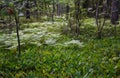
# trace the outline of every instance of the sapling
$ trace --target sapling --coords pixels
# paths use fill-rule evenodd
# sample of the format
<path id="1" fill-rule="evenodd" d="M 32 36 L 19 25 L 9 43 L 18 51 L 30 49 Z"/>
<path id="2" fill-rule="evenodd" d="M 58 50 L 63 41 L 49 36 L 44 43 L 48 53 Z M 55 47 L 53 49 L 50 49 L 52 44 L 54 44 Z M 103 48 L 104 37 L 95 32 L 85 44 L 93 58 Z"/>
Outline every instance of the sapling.
<path id="1" fill-rule="evenodd" d="M 19 57 L 21 54 L 20 43 L 19 30 L 19 19 L 18 12 L 15 8 L 14 4 L 11 3 L 10 6 L 11 7 L 7 10 L 9 10 L 8 13 L 9 11 L 11 15 L 12 14 L 14 16 L 16 25 L 16 31 L 17 35 L 18 47 Z"/>
<path id="2" fill-rule="evenodd" d="M 17 35 L 18 41 L 18 47 L 19 55 L 21 55 L 20 43 L 19 30 L 19 21 L 17 11 L 16 14 L 13 16 L 15 16 L 16 28 Z"/>

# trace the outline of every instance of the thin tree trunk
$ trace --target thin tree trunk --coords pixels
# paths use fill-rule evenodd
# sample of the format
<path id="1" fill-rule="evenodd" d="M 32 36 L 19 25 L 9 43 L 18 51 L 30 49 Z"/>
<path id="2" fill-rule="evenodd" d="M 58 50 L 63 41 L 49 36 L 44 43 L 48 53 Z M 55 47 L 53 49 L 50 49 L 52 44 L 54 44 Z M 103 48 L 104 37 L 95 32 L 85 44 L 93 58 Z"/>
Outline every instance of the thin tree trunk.
<path id="1" fill-rule="evenodd" d="M 117 35 L 117 29 L 115 24 L 114 29 L 114 36 L 116 39 Z"/>
<path id="2" fill-rule="evenodd" d="M 69 16 L 70 7 L 68 3 L 67 2 L 66 9 L 66 20 L 68 20 Z"/>
<path id="3" fill-rule="evenodd" d="M 21 50 L 20 43 L 19 30 L 19 18 L 15 15 L 16 28 L 17 38 L 18 43 L 18 47 L 19 57 L 21 54 Z"/>
<path id="4" fill-rule="evenodd" d="M 39 14 L 38 13 L 38 9 L 37 0 L 34 0 L 34 3 L 36 8 L 34 12 L 35 12 L 36 19 L 38 20 Z"/>
<path id="5" fill-rule="evenodd" d="M 53 6 L 52 17 L 52 21 L 54 24 L 54 18 L 55 6 L 55 1 L 53 0 Z"/>
<path id="6" fill-rule="evenodd" d="M 26 7 L 26 19 L 30 19 L 30 9 L 28 0 L 27 0 Z"/>

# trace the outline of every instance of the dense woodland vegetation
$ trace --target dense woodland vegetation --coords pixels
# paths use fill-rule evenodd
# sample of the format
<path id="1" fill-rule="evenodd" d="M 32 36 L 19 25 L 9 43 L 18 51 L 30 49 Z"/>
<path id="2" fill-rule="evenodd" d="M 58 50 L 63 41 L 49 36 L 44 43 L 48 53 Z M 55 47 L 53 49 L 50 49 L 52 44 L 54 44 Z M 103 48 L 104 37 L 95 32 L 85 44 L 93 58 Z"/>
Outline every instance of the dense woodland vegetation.
<path id="1" fill-rule="evenodd" d="M 119 23 L 120 5 L 120 0 L 0 0 L 0 78 L 120 78 L 120 27 Z"/>

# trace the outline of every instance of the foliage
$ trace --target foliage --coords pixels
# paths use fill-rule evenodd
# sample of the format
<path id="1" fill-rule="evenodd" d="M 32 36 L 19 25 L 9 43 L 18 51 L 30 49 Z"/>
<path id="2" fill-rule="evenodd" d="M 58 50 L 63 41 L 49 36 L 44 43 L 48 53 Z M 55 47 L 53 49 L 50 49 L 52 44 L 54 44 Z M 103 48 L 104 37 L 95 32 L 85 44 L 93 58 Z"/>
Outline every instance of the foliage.
<path id="1" fill-rule="evenodd" d="M 118 46 L 116 50 L 115 46 L 120 44 L 119 39 L 118 40 L 115 41 L 114 39 L 105 39 L 100 41 L 96 40 L 91 41 L 84 46 L 84 48 L 82 48 L 76 45 L 70 45 L 65 47 L 58 45 L 60 46 L 49 46 L 51 45 L 45 46 L 47 45 L 39 47 L 33 45 L 29 45 L 25 48 L 28 48 L 22 53 L 22 57 L 20 58 L 16 57 L 12 57 L 14 54 L 14 52 L 1 52 L 0 55 L 1 66 L 0 67 L 1 76 L 6 77 L 24 77 L 22 78 L 31 77 L 72 77 L 78 77 L 76 78 L 82 77 L 80 78 L 87 77 L 91 78 L 96 77 L 103 77 L 108 78 L 112 77 L 116 78 L 116 74 L 118 77 L 120 68 L 119 63 L 119 58 L 118 56 L 117 58 L 115 53 L 117 49 L 119 51 L 120 46 Z M 117 45 L 116 42 L 116 41 L 117 41 Z"/>
<path id="2" fill-rule="evenodd" d="M 90 10 L 93 14 L 98 12 L 95 10 L 96 6 L 97 0 L 91 1 L 93 0 L 87 0 L 88 1 L 90 2 L 86 3 L 86 0 L 33 0 L 1 0 L 0 3 L 0 59 L 0 78 L 119 78 L 120 76 L 120 44 L 120 31 L 120 25 L 116 26 L 117 35 L 115 39 L 114 36 L 114 29 L 115 29 L 110 23 L 109 16 L 107 19 L 106 17 L 106 22 L 104 25 L 104 29 L 102 29 L 102 39 L 96 39 L 96 37 L 98 33 L 96 33 L 97 29 L 94 18 L 92 15 L 90 19 L 87 13 L 87 10 L 92 7 Z M 17 55 L 17 45 L 16 32 L 15 28 L 14 23 L 16 19 L 16 22 L 17 30 L 20 28 L 20 31 L 17 31 L 17 36 L 18 36 L 18 32 L 20 34 L 21 46 L 20 44 L 21 50 L 21 55 L 19 58 Z M 98 6 L 99 10 L 102 12 L 103 6 L 102 5 L 105 0 L 100 0 L 100 6 Z M 103 17 L 99 17 L 97 18 L 102 20 L 100 21 L 101 20 L 96 21 L 99 22 L 100 26 L 101 26 Z M 73 31 L 77 31 L 77 29 L 80 29 L 80 31 L 77 35 L 71 32 Z M 65 13 L 66 8 L 66 4 L 69 8 L 70 10 L 70 14 L 69 12 Z M 84 6 L 83 8 L 83 3 L 88 4 L 89 5 L 85 8 Z M 29 14 L 30 19 L 26 19 L 26 18 Z M 70 19 L 66 19 L 67 14 Z M 60 15 L 59 13 L 57 14 L 58 9 L 60 11 Z M 22 18 L 19 13 L 19 12 L 22 13 Z M 101 14 L 96 14 L 96 16 L 100 15 Z M 20 27 L 17 26 L 19 26 L 19 20 L 20 22 Z M 52 18 L 52 22 L 50 21 Z M 10 33 L 7 32 L 10 31 Z M 54 22 L 53 20 L 54 17 Z"/>
<path id="3" fill-rule="evenodd" d="M 23 42 L 28 42 L 28 44 L 22 45 L 22 54 L 20 58 L 16 56 L 16 50 L 12 49 L 11 51 L 6 49 L 0 48 L 0 73 L 1 77 L 5 77 L 5 78 L 9 77 L 13 78 L 20 77 L 25 78 L 44 77 L 48 77 L 52 78 L 53 77 L 67 78 L 71 77 L 82 78 L 90 77 L 89 78 L 97 77 L 108 78 L 112 77 L 115 78 L 119 76 L 120 65 L 119 58 L 119 53 L 120 45 L 119 47 L 120 42 L 118 37 L 118 39 L 112 38 L 107 38 L 99 40 L 93 38 L 91 35 L 92 31 L 93 33 L 96 32 L 91 30 L 95 30 L 95 26 L 92 26 L 94 22 L 91 22 L 94 19 L 89 19 L 85 20 L 90 22 L 85 24 L 87 26 L 80 27 L 85 30 L 90 30 L 88 31 L 81 31 L 83 36 L 84 37 L 80 36 L 77 38 L 80 38 L 80 42 L 78 41 L 76 37 L 63 35 L 59 35 L 57 38 L 56 35 L 51 37 L 56 39 L 56 43 L 51 45 L 52 44 L 43 44 L 39 46 L 35 44 L 31 44 L 29 43 L 33 40 L 32 39 L 38 43 L 37 38 L 40 39 L 39 37 L 44 38 L 43 34 L 39 35 L 35 36 L 36 32 L 37 34 L 40 30 L 40 32 L 46 31 L 44 32 L 60 33 L 59 29 L 60 31 L 61 26 L 64 26 L 64 24 L 57 22 L 53 24 L 49 22 L 39 23 L 34 23 L 21 25 L 25 28 L 19 32 L 24 32 L 25 36 L 22 33 L 21 37 L 21 39 L 23 35 L 25 37 L 22 39 L 27 39 Z M 29 35 L 28 34 L 35 33 L 32 38 L 25 38 Z M 48 37 L 49 39 L 49 34 L 48 36 L 43 40 L 47 40 Z M 29 25 L 29 28 L 26 28 L 27 25 Z M 55 30 L 51 31 L 54 27 Z M 5 38 L 4 36 L 3 41 L 4 43 L 4 39 Z M 50 42 L 53 41 L 52 39 Z M 39 29 L 34 29 L 37 28 Z"/>

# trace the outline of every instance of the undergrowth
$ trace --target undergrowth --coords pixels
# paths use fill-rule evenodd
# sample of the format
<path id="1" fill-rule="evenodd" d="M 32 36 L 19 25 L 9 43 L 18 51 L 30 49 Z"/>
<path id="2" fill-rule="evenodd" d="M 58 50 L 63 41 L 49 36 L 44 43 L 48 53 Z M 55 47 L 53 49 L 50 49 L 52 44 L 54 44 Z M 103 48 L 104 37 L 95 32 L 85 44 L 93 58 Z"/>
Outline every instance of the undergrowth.
<path id="1" fill-rule="evenodd" d="M 21 56 L 18 56 L 17 50 L 16 48 L 8 49 L 9 46 L 10 48 L 12 44 L 10 45 L 5 45 L 4 40 L 5 41 L 12 39 L 12 41 L 16 38 L 14 34 L 10 35 L 10 39 L 5 36 L 1 36 L 1 41 L 0 45 L 4 45 L 0 49 L 0 78 L 119 78 L 120 76 L 120 48 L 120 38 L 114 38 L 113 35 L 110 38 L 109 35 L 103 35 L 103 39 L 96 39 L 95 35 L 96 29 L 95 27 L 88 23 L 86 26 L 81 28 L 81 32 L 79 36 L 69 35 L 64 35 L 60 33 L 59 28 L 60 23 L 56 23 L 52 25 L 51 23 L 47 22 L 40 24 L 40 26 L 39 27 L 37 23 L 35 26 L 31 24 L 27 30 L 26 24 L 22 26 L 24 26 L 21 31 L 22 32 L 21 37 L 23 37 L 22 39 L 22 43 L 25 43 L 21 45 L 22 52 Z M 107 33 L 105 28 L 102 34 Z M 33 30 L 37 27 L 42 29 Z M 41 44 L 39 45 L 35 45 L 39 43 Z M 55 40 L 54 42 L 53 44 L 53 40 Z M 61 24 L 63 25 L 65 25 L 66 24 Z"/>

